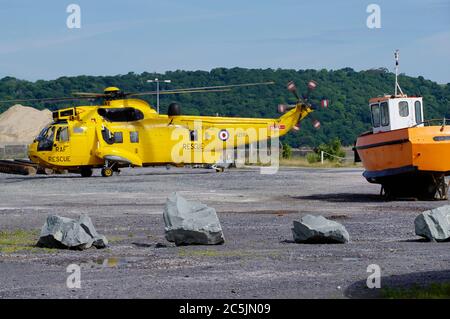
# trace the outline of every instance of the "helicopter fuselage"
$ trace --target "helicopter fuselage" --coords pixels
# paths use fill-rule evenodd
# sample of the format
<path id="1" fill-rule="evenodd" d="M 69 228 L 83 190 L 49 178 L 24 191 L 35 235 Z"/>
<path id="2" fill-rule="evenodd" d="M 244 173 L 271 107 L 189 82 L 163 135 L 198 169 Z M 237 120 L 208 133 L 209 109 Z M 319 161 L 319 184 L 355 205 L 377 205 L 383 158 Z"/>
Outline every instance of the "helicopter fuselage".
<path id="1" fill-rule="evenodd" d="M 29 147 L 29 159 L 43 167 L 73 171 L 116 165 L 116 167 L 131 166 L 135 167 L 157 165 L 213 164 L 221 161 L 224 149 L 236 147 L 281 136 L 285 134 L 312 111 L 308 106 L 300 104 L 277 119 L 222 117 L 179 115 L 160 115 L 145 101 L 138 99 L 118 99 L 104 102 L 104 105 L 92 106 L 80 106 L 62 109 L 53 112 L 53 122 L 44 129 Z"/>

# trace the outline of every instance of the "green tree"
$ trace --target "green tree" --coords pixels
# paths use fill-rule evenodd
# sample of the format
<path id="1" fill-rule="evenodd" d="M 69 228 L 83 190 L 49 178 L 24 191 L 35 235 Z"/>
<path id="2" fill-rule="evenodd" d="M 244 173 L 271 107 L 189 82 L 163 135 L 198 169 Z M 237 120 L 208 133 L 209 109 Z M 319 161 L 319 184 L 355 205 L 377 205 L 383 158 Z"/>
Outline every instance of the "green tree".
<path id="1" fill-rule="evenodd" d="M 323 156 L 326 160 L 334 162 L 338 161 L 341 158 L 345 157 L 345 152 L 342 147 L 341 141 L 337 138 L 333 138 L 329 143 L 323 143 L 318 146 L 312 153 L 308 153 L 306 157 L 309 163 L 317 162 L 321 160 L 321 153 L 324 152 Z"/>
<path id="2" fill-rule="evenodd" d="M 316 147 L 337 137 L 345 146 L 352 145 L 359 134 L 371 129 L 368 102 L 369 98 L 394 91 L 394 74 L 380 68 L 357 72 L 350 68 L 334 70 L 251 69 L 239 68 L 217 68 L 210 71 L 168 71 L 163 74 L 146 72 L 139 74 L 131 72 L 123 75 L 109 76 L 89 76 L 63 77 L 48 81 L 40 80 L 33 82 L 7 77 L 0 79 L 0 100 L 71 96 L 71 92 L 102 92 L 106 86 L 116 86 L 127 92 L 151 91 L 156 88 L 145 80 L 157 77 L 171 79 L 172 83 L 162 85 L 161 89 L 171 89 L 201 86 L 210 86 L 263 81 L 274 81 L 275 85 L 236 88 L 231 91 L 199 94 L 161 95 L 161 112 L 167 112 L 168 105 L 172 102 L 177 102 L 181 105 L 183 114 L 192 115 L 211 115 L 251 117 L 279 117 L 276 110 L 279 103 L 295 103 L 295 98 L 286 89 L 286 83 L 291 80 L 296 83 L 300 93 L 306 93 L 306 83 L 313 78 L 319 85 L 311 96 L 311 101 L 319 106 L 321 98 L 330 100 L 329 108 L 318 108 L 313 115 L 323 124 L 318 131 L 313 128 L 308 118 L 301 123 L 299 132 L 291 132 L 282 138 L 281 142 L 292 147 L 307 146 Z M 421 77 L 412 77 L 400 75 L 399 80 L 404 92 L 410 95 L 420 95 L 424 97 L 424 119 L 450 117 L 450 84 L 439 84 Z M 49 104 L 39 103 L 22 103 L 39 109 L 48 108 L 52 110 L 63 107 L 79 105 L 88 105 L 94 102 L 84 100 Z M 147 96 L 143 98 L 152 105 L 156 104 L 156 96 Z M 0 103 L 0 114 L 14 104 Z"/>
<path id="3" fill-rule="evenodd" d="M 282 149 L 282 158 L 285 159 L 290 159 L 292 156 L 292 148 L 289 144 L 285 143 L 281 143 Z"/>
<path id="4" fill-rule="evenodd" d="M 341 142 L 339 138 L 335 138 L 330 141 L 331 142 L 324 144 L 326 143 L 320 144 L 318 148 L 317 146 L 316 152 L 317 154 L 321 154 L 321 152 L 324 152 L 324 159 L 326 159 L 330 161 L 337 161 L 341 158 L 345 157 L 345 152 L 342 148 L 342 146 Z"/>

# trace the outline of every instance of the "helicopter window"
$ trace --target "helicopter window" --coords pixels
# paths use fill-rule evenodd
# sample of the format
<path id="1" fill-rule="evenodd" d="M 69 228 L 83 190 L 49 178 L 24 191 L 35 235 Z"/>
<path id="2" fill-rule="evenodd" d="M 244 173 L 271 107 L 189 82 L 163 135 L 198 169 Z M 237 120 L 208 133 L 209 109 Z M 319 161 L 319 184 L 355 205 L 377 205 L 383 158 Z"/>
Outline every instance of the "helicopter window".
<path id="1" fill-rule="evenodd" d="M 133 131 L 135 132 L 130 132 L 130 142 L 133 143 L 139 143 L 139 135 L 137 131 Z"/>
<path id="2" fill-rule="evenodd" d="M 421 103 L 420 101 L 416 101 L 415 104 L 415 111 L 416 123 L 418 124 L 422 123 L 422 116 Z"/>
<path id="3" fill-rule="evenodd" d="M 112 135 L 108 128 L 104 127 L 101 132 L 102 132 L 102 136 L 105 142 L 110 145 L 114 143 L 115 139 L 114 140 L 114 135 Z"/>
<path id="4" fill-rule="evenodd" d="M 68 141 L 68 131 L 67 127 L 59 127 L 56 132 L 56 136 L 55 141 L 65 142 Z"/>
<path id="5" fill-rule="evenodd" d="M 409 111 L 408 102 L 406 101 L 400 101 L 398 105 L 399 105 L 399 115 L 402 117 L 407 117 L 409 115 Z"/>
<path id="6" fill-rule="evenodd" d="M 59 115 L 60 117 L 73 116 L 74 114 L 74 109 L 70 109 L 68 110 L 60 111 Z"/>
<path id="7" fill-rule="evenodd" d="M 54 126 L 50 126 L 46 129 L 45 129 L 40 136 L 38 141 L 39 141 L 37 149 L 39 151 L 50 151 L 52 150 L 55 134 L 55 128 Z"/>
<path id="8" fill-rule="evenodd" d="M 197 132 L 196 130 L 192 130 L 191 132 L 190 130 L 190 140 L 193 141 L 197 141 L 198 139 Z"/>
<path id="9" fill-rule="evenodd" d="M 58 128 L 56 132 L 56 141 L 59 141 L 60 140 L 60 136 L 61 128 Z"/>
<path id="10" fill-rule="evenodd" d="M 39 141 L 44 138 L 46 133 L 49 128 L 49 126 L 45 126 L 47 127 L 44 127 L 36 138 L 36 139 L 34 140 Z"/>
<path id="11" fill-rule="evenodd" d="M 122 132 L 115 132 L 113 133 L 114 139 L 114 143 L 123 143 L 123 136 Z"/>
<path id="12" fill-rule="evenodd" d="M 56 140 L 61 142 L 65 142 L 69 141 L 68 127 L 60 127 L 57 131 L 56 136 Z"/>
<path id="13" fill-rule="evenodd" d="M 49 140 L 53 142 L 55 130 L 55 127 L 54 126 L 50 126 L 49 128 L 44 135 L 44 139 Z"/>
<path id="14" fill-rule="evenodd" d="M 388 104 L 387 102 L 383 102 L 380 104 L 381 116 L 381 125 L 384 126 L 388 126 L 389 124 L 389 113 Z"/>
<path id="15" fill-rule="evenodd" d="M 372 106 L 371 104 L 372 121 L 373 127 L 379 127 L 380 125 L 380 109 L 378 104 L 373 104 Z"/>
<path id="16" fill-rule="evenodd" d="M 79 134 L 84 133 L 84 130 L 86 130 L 82 127 L 73 127 L 73 133 L 75 133 Z"/>
<path id="17" fill-rule="evenodd" d="M 144 118 L 144 114 L 139 110 L 134 108 L 128 107 L 123 108 L 102 108 L 98 109 L 98 114 L 107 120 L 111 122 L 128 122 L 141 120 Z"/>

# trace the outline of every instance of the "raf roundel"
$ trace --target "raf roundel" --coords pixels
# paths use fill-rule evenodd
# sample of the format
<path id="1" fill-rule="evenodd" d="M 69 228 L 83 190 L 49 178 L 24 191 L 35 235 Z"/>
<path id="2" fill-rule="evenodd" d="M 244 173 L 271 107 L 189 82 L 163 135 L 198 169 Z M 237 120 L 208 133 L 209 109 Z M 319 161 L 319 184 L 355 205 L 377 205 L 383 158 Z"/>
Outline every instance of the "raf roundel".
<path id="1" fill-rule="evenodd" d="M 218 134 L 219 138 L 223 141 L 226 141 L 229 137 L 229 132 L 226 130 L 225 129 L 221 130 Z"/>

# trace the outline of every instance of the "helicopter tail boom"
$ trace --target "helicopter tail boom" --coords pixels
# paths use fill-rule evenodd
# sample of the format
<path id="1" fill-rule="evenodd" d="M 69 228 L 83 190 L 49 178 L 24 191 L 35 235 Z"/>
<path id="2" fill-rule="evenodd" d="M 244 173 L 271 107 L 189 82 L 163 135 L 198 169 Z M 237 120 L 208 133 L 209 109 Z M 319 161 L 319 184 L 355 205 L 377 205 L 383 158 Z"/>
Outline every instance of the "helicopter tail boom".
<path id="1" fill-rule="evenodd" d="M 308 116 L 309 113 L 314 112 L 309 106 L 299 103 L 296 106 L 278 118 L 278 126 L 284 129 L 280 132 L 280 136 L 287 134 L 290 130 L 298 130 L 298 123 Z"/>

